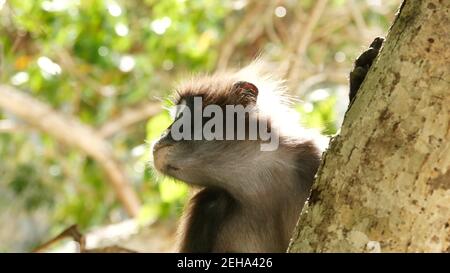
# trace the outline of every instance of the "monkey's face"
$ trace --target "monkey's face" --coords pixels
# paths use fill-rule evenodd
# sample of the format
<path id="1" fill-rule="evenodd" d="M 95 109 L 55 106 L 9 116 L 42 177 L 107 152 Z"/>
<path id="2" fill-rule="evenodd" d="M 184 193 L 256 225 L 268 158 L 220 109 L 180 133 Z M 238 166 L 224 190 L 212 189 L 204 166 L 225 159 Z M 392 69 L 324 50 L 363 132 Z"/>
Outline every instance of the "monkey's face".
<path id="1" fill-rule="evenodd" d="M 244 114 L 244 128 L 239 128 L 239 122 L 237 118 L 238 114 L 227 115 L 225 105 L 247 107 L 255 103 L 258 90 L 254 85 L 246 82 L 238 82 L 230 86 L 225 98 L 217 95 L 208 97 L 209 94 L 190 95 L 179 99 L 175 120 L 155 145 L 153 151 L 155 168 L 163 173 L 188 183 L 206 186 L 212 184 L 216 185 L 221 180 L 227 180 L 229 176 L 244 175 L 251 171 L 253 158 L 261 152 L 257 135 L 254 140 L 249 139 L 249 123 L 251 119 L 251 113 Z M 215 106 L 209 114 L 206 106 Z M 232 126 L 226 122 L 230 119 L 234 119 Z M 214 111 L 223 111 L 222 114 Z"/>
<path id="2" fill-rule="evenodd" d="M 212 184 L 216 185 L 222 181 L 227 180 L 238 175 L 244 176 L 251 171 L 251 154 L 253 157 L 256 153 L 260 153 L 258 145 L 250 142 L 240 141 L 193 140 L 189 141 L 183 140 L 175 141 L 169 136 L 166 135 L 154 145 L 154 162 L 156 169 L 165 174 L 186 182 L 187 183 L 207 186 Z"/>

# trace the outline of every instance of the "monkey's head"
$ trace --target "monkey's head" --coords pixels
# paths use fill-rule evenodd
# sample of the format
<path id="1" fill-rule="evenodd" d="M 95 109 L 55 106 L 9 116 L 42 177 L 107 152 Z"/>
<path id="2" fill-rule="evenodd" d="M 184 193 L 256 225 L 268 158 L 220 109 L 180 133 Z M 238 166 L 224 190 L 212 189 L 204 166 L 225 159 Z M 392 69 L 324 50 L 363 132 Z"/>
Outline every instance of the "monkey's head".
<path id="1" fill-rule="evenodd" d="M 178 88 L 175 103 L 176 107 L 174 120 L 154 146 L 153 152 L 154 156 L 154 165 L 158 171 L 191 184 L 207 185 L 211 182 L 217 184 L 215 180 L 223 178 L 231 172 L 230 168 L 244 169 L 249 164 L 245 161 L 249 154 L 255 154 L 259 148 L 257 139 L 249 140 L 249 121 L 255 118 L 252 111 L 256 111 L 256 106 L 259 90 L 253 83 L 238 80 L 233 77 L 224 77 L 215 76 L 211 77 L 199 78 Z M 227 116 L 227 106 L 241 106 L 243 111 L 248 110 L 241 116 L 235 112 Z M 244 128 L 239 128 L 239 118 L 243 118 Z M 243 133 L 243 137 L 237 139 L 238 133 Z M 232 119 L 233 124 L 227 127 L 227 123 Z M 229 135 L 227 141 L 227 131 Z"/>
<path id="2" fill-rule="evenodd" d="M 266 166 L 272 166 L 278 152 L 278 146 L 269 147 L 265 152 L 262 145 L 278 145 L 280 134 L 287 135 L 282 132 L 287 126 L 290 133 L 296 130 L 298 122 L 296 116 L 286 104 L 286 97 L 282 95 L 283 91 L 279 82 L 269 79 L 255 76 L 253 68 L 247 68 L 236 73 L 230 74 L 224 74 L 194 78 L 191 82 L 181 85 L 177 90 L 177 95 L 175 102 L 177 109 L 173 122 L 155 144 L 153 149 L 154 163 L 156 169 L 165 174 L 190 184 L 205 186 L 217 186 L 230 180 L 236 180 L 236 177 L 248 177 L 262 174 L 267 171 Z M 231 107 L 235 112 L 230 114 Z"/>

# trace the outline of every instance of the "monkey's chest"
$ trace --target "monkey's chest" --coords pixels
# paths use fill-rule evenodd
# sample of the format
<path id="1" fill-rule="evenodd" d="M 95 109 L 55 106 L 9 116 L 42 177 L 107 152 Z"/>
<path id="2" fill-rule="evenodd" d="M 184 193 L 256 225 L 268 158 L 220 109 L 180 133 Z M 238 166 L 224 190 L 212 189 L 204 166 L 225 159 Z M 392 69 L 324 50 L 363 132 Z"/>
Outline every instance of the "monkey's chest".
<path id="1" fill-rule="evenodd" d="M 255 252 L 259 253 L 264 252 L 286 252 L 288 242 L 284 242 L 283 238 L 280 238 L 280 226 L 265 222 L 257 221 L 248 215 L 242 215 L 233 217 L 226 221 L 223 226 L 219 229 L 213 249 L 214 252 Z"/>

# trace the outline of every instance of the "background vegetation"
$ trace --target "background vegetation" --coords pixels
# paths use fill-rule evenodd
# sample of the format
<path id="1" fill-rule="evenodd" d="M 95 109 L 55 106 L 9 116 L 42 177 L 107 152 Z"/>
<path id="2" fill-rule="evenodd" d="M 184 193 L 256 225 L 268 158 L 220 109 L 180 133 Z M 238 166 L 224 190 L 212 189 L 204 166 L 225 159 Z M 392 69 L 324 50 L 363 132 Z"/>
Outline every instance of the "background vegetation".
<path id="1" fill-rule="evenodd" d="M 84 125 L 108 146 L 142 205 L 136 218 L 142 223 L 152 223 L 161 219 L 178 217 L 187 194 L 187 188 L 182 184 L 158 176 L 148 163 L 151 159 L 148 145 L 171 123 L 168 113 L 159 108 L 178 80 L 193 73 L 206 72 L 241 66 L 261 55 L 275 71 L 285 76 L 292 95 L 300 99 L 295 106 L 305 125 L 317 128 L 326 134 L 334 134 L 339 127 L 347 102 L 347 76 L 356 57 L 375 37 L 386 33 L 400 0 L 269 0 L 265 1 L 249 0 L 218 1 L 214 0 L 0 0 L 0 83 L 11 86 L 55 109 L 55 115 L 70 117 Z M 0 251 L 27 251 L 75 222 L 84 230 L 97 226 L 124 221 L 129 215 L 108 181 L 108 175 L 99 165 L 99 161 L 84 150 L 63 141 L 0 107 Z"/>

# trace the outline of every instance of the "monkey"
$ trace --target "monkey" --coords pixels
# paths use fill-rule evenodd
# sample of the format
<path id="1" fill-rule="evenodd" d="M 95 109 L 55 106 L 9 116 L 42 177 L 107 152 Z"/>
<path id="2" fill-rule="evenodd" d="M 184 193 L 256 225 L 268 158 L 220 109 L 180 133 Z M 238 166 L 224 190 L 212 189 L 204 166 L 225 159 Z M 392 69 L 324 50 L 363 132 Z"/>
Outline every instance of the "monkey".
<path id="1" fill-rule="evenodd" d="M 269 73 L 265 72 L 260 63 L 256 62 L 238 71 L 224 72 L 206 76 L 198 76 L 180 85 L 177 89 L 174 103 L 195 112 L 193 100 L 201 98 L 201 110 L 212 104 L 224 109 L 229 105 L 249 106 L 254 110 L 245 114 L 245 126 L 253 120 L 266 122 L 268 131 L 273 132 L 279 143 L 277 149 L 262 152 L 260 144 L 265 142 L 258 133 L 256 139 L 251 140 L 246 126 L 244 139 L 236 140 L 215 139 L 179 140 L 173 138 L 173 128 L 180 119 L 192 120 L 190 116 L 183 117 L 187 112 L 176 113 L 174 121 L 155 144 L 153 148 L 154 166 L 160 172 L 188 184 L 194 191 L 184 210 L 178 230 L 178 251 L 183 253 L 194 252 L 285 252 L 304 204 L 309 196 L 313 181 L 321 160 L 321 155 L 328 143 L 328 139 L 316 132 L 302 127 L 290 105 L 283 82 Z M 355 65 L 350 75 L 350 104 L 354 99 L 358 90 L 381 47 L 383 39 L 378 37 L 365 52 L 355 61 Z M 211 117 L 202 117 L 199 128 L 188 123 L 184 124 L 183 130 L 190 131 L 191 136 L 206 126 Z M 224 123 L 228 118 L 236 122 L 237 115 L 222 117 Z M 236 123 L 233 127 L 227 127 L 219 136 L 236 127 Z"/>

